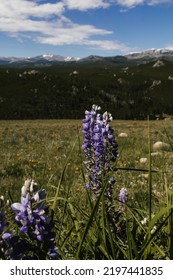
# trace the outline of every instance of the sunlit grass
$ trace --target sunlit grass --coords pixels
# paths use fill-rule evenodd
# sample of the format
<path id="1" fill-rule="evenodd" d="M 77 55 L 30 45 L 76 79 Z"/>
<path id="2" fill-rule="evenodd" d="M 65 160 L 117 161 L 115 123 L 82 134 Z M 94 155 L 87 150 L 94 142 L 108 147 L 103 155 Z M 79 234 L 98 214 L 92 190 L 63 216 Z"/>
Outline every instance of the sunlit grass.
<path id="1" fill-rule="evenodd" d="M 96 258 L 108 259 L 117 258 L 151 258 L 150 253 L 159 259 L 172 258 L 171 249 L 173 245 L 172 226 L 173 160 L 172 140 L 173 136 L 173 124 L 172 120 L 164 121 L 149 121 L 150 131 L 148 136 L 148 121 L 113 121 L 113 126 L 119 147 L 120 156 L 117 161 L 116 182 L 113 195 L 113 209 L 119 209 L 118 195 L 121 188 L 127 188 L 129 196 L 128 203 L 125 212 L 121 214 L 121 220 L 116 219 L 117 234 L 122 240 L 116 239 L 113 235 L 106 215 L 101 217 L 97 214 L 99 202 L 102 198 L 102 193 L 94 205 L 85 187 L 84 178 L 83 155 L 81 151 L 81 145 L 83 138 L 81 131 L 81 120 L 38 120 L 36 121 L 0 121 L 0 195 L 4 195 L 5 199 L 19 200 L 21 188 L 25 179 L 30 178 L 34 179 L 40 187 L 44 187 L 47 192 L 48 202 L 54 213 L 58 233 L 57 240 L 63 258 L 81 258 L 85 259 Z M 153 144 L 157 141 L 162 141 L 168 143 L 169 147 L 157 150 L 153 150 Z M 122 132 L 128 133 L 127 137 L 123 138 L 117 136 Z M 151 158 L 148 143 L 149 139 L 151 144 Z M 152 228 L 157 224 L 156 233 Z M 146 218 L 146 224 L 140 223 Z M 140 158 L 147 158 L 143 163 Z M 122 243 L 127 238 L 127 243 Z M 151 203 L 149 208 L 149 198 Z M 152 230 L 154 235 L 150 235 Z M 130 250 L 126 251 L 127 246 Z M 149 186 L 151 191 L 149 195 Z"/>

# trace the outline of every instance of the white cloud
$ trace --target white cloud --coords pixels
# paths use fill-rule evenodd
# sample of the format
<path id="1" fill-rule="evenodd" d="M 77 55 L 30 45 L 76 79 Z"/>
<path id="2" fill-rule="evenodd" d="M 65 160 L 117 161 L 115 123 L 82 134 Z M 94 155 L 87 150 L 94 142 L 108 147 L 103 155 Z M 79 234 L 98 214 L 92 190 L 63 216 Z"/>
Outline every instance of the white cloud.
<path id="1" fill-rule="evenodd" d="M 79 0 L 81 1 L 77 0 L 64 0 L 63 2 L 67 7 L 69 9 L 76 9 L 81 11 L 85 11 L 91 9 L 102 8 L 106 8 L 110 6 L 110 1 L 104 0 Z"/>
<path id="2" fill-rule="evenodd" d="M 145 5 L 143 4 L 150 5 L 156 5 L 170 3 L 173 1 L 171 0 L 113 0 L 111 1 L 112 5 L 114 3 L 124 7 L 129 8 L 135 7 L 139 5 Z"/>
<path id="3" fill-rule="evenodd" d="M 107 8 L 111 6 L 112 5 L 118 5 L 125 8 L 133 8 L 139 5 L 150 5 L 148 6 L 155 5 L 171 3 L 173 2 L 173 0 L 79 0 L 62 0 L 66 8 L 69 9 L 84 11 L 86 11 L 90 9 Z"/>
<path id="4" fill-rule="evenodd" d="M 67 27 L 63 26 L 61 27 L 56 25 L 56 23 L 53 23 L 49 28 L 47 27 L 45 31 L 44 30 L 44 34 L 42 33 L 43 36 L 39 36 L 35 39 L 42 43 L 46 44 L 55 45 L 60 45 L 67 44 L 65 45 L 74 44 L 78 44 L 82 45 L 85 39 L 86 40 L 90 41 L 89 40 L 90 37 L 96 35 L 106 35 L 111 33 L 112 32 L 102 29 L 98 29 L 91 25 L 79 25 L 71 23 Z"/>
<path id="5" fill-rule="evenodd" d="M 149 2 L 148 0 L 148 5 L 155 6 L 155 5 L 168 4 L 173 2 L 172 0 L 150 0 Z"/>
<path id="6" fill-rule="evenodd" d="M 88 40 L 90 41 L 86 41 L 82 43 L 89 45 L 92 49 L 96 49 L 108 51 L 117 51 L 121 50 L 122 53 L 126 53 L 132 51 L 132 48 L 131 48 L 126 45 L 122 43 L 117 41 L 106 40 L 102 41 L 104 40 Z"/>
<path id="7" fill-rule="evenodd" d="M 19 39 L 26 38 L 43 44 L 58 45 L 67 45 L 71 44 L 82 45 L 86 45 L 92 48 L 110 51 L 113 50 L 126 51 L 130 51 L 129 47 L 122 43 L 114 40 L 108 40 L 107 36 L 113 34 L 112 30 L 108 30 L 101 28 L 96 28 L 95 26 L 88 24 L 82 25 L 79 23 L 75 23 L 65 16 L 65 10 L 78 10 L 84 12 L 93 9 L 105 9 L 112 5 L 118 5 L 128 9 L 144 3 L 147 4 L 153 5 L 169 1 L 167 0 L 122 0 L 65 0 L 50 2 L 51 1 L 33 0 L 4 0 L 0 2 L 0 32 L 5 32 L 14 37 Z M 97 41 L 95 36 L 100 36 Z M 99 39 L 102 35 L 103 40 Z"/>
<path id="8" fill-rule="evenodd" d="M 31 17 L 35 17 L 39 18 L 46 17 L 54 15 L 61 15 L 64 9 L 64 4 L 61 2 L 53 3 L 49 3 L 39 4 L 34 1 L 22 0 L 7 0 L 5 1 L 1 1 L 0 4 L 0 17 L 2 16 L 12 18 L 22 18 L 20 19 Z"/>
<path id="9" fill-rule="evenodd" d="M 118 1 L 114 1 L 121 6 L 129 8 L 132 7 L 142 4 L 146 1 L 142 0 L 122 0 L 124 1 L 120 0 L 116 0 Z"/>
<path id="10" fill-rule="evenodd" d="M 166 45 L 165 48 L 166 49 L 173 50 L 173 44 L 168 44 L 170 45 Z"/>
<path id="11" fill-rule="evenodd" d="M 90 24 L 82 25 L 73 22 L 63 15 L 66 9 L 76 9 L 81 11 L 85 11 L 89 9 L 102 8 L 107 8 L 109 4 L 109 1 L 99 0 L 89 0 L 85 1 L 67 0 L 58 1 L 54 3 L 47 2 L 47 3 L 38 0 L 33 1 L 25 0 L 7 0 L 0 2 L 0 31 L 8 33 L 10 36 L 17 37 L 20 41 L 23 37 L 43 44 L 58 45 L 88 45 L 89 47 L 108 50 L 117 49 L 122 47 L 126 48 L 126 46 L 114 41 L 93 40 L 94 36 L 104 36 L 112 34 L 112 31 L 96 27 Z"/>

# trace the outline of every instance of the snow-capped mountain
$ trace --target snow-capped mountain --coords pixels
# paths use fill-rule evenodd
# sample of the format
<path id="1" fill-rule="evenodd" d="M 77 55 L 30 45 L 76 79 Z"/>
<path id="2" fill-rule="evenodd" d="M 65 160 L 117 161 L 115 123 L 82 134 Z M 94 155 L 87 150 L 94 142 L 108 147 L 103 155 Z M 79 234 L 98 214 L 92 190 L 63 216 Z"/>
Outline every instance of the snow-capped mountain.
<path id="1" fill-rule="evenodd" d="M 80 58 L 70 57 L 71 56 L 66 57 L 58 55 L 48 54 L 42 54 L 44 55 L 37 56 L 32 59 L 34 59 L 38 60 L 41 59 L 53 62 L 61 62 L 68 61 L 66 62 L 71 61 L 78 61 L 79 59 Z"/>
<path id="2" fill-rule="evenodd" d="M 0 65 L 3 66 L 7 65 L 16 67 L 19 66 L 23 67 L 32 65 L 32 67 L 35 66 L 35 67 L 40 66 L 49 66 L 57 64 L 68 63 L 102 63 L 116 63 L 121 64 L 136 63 L 142 63 L 152 61 L 159 59 L 164 59 L 173 61 L 173 50 L 169 49 L 152 49 L 141 52 L 132 53 L 122 56 L 118 55 L 116 56 L 108 57 L 104 57 L 95 55 L 91 55 L 82 59 L 68 56 L 66 57 L 59 55 L 47 54 L 43 54 L 39 56 L 31 57 L 23 57 L 19 58 L 15 57 L 0 57 Z"/>
<path id="3" fill-rule="evenodd" d="M 160 49 L 153 49 L 155 48 L 141 52 L 131 53 L 125 56 L 129 59 L 134 59 L 147 58 L 145 57 L 152 58 L 161 58 L 159 57 L 168 58 L 173 58 L 173 50 L 169 49 L 164 49 L 166 48 Z"/>
<path id="4" fill-rule="evenodd" d="M 23 57 L 19 58 L 15 57 L 0 57 L 0 63 L 1 65 L 10 64 L 8 65 L 17 64 L 33 64 L 31 63 L 38 64 L 36 63 L 41 64 L 41 63 L 46 64 L 67 62 L 75 62 L 79 60 L 79 58 L 70 57 L 66 57 L 58 55 L 48 54 L 43 54 L 43 55 L 32 57 Z"/>

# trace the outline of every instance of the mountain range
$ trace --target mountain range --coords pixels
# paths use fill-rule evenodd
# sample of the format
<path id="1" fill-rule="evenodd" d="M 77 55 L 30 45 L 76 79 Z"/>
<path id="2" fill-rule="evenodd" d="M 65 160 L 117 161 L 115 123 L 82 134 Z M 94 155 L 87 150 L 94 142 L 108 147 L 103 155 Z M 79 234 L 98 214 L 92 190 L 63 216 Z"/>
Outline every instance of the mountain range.
<path id="1" fill-rule="evenodd" d="M 57 55 L 45 54 L 39 56 L 23 58 L 7 57 L 0 57 L 0 119 L 81 119 L 86 109 L 90 109 L 93 104 L 98 104 L 104 110 L 109 110 L 112 114 L 114 119 L 146 119 L 148 115 L 152 119 L 159 119 L 168 116 L 173 119 L 173 50 L 161 49 L 154 49 L 138 53 L 133 53 L 123 56 L 104 57 L 93 55 L 83 58 L 65 57 Z"/>
<path id="2" fill-rule="evenodd" d="M 158 59 L 164 59 L 169 61 L 173 61 L 173 50 L 167 49 L 152 49 L 147 51 L 132 53 L 122 56 L 118 55 L 114 56 L 106 57 L 94 55 L 90 55 L 90 56 L 84 58 L 68 57 L 60 56 L 62 55 L 44 54 L 39 56 L 31 57 L 0 57 L 0 66 L 22 67 L 33 66 L 35 67 L 48 66 L 59 64 L 66 64 L 99 63 L 108 63 L 121 65 L 132 64 L 138 64 L 145 63 L 150 61 L 154 61 Z"/>

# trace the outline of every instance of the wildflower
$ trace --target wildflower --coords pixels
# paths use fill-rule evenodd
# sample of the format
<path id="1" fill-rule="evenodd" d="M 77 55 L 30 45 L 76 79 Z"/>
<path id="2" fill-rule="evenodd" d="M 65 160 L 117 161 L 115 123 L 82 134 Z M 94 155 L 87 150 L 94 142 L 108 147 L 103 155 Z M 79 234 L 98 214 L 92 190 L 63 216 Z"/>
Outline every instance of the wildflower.
<path id="1" fill-rule="evenodd" d="M 154 226 L 151 231 L 151 234 L 154 234 L 157 228 L 158 227 Z"/>
<path id="2" fill-rule="evenodd" d="M 8 223 L 6 219 L 5 212 L 3 210 L 4 198 L 2 195 L 0 198 L 0 234 L 1 236 L 7 227 L 8 225 Z"/>
<path id="3" fill-rule="evenodd" d="M 141 222 L 142 225 L 146 225 L 147 223 L 147 218 L 145 217 Z"/>
<path id="4" fill-rule="evenodd" d="M 1 258 L 5 258 L 6 248 L 7 250 L 6 239 L 8 239 L 12 237 L 11 233 L 6 231 L 8 227 L 8 221 L 7 221 L 5 213 L 3 209 L 4 203 L 4 198 L 2 195 L 0 198 L 0 252 Z"/>
<path id="5" fill-rule="evenodd" d="M 15 219 L 17 223 L 20 228 L 21 235 L 27 235 L 33 243 L 35 240 L 37 245 L 34 250 L 37 254 L 38 258 L 43 258 L 43 250 L 40 248 L 47 248 L 47 255 L 51 258 L 56 258 L 57 256 L 55 242 L 55 234 L 53 231 L 54 224 L 48 212 L 48 208 L 46 202 L 46 193 L 44 189 L 39 190 L 38 192 L 34 193 L 34 187 L 35 183 L 29 179 L 25 181 L 24 185 L 21 190 L 21 203 L 12 203 L 12 210 L 16 211 Z"/>
<path id="6" fill-rule="evenodd" d="M 99 191 L 104 183 L 108 184 L 107 193 L 108 196 L 111 196 L 111 187 L 115 182 L 114 178 L 110 178 L 109 171 L 115 171 L 115 162 L 118 155 L 117 149 L 118 147 L 117 143 L 114 137 L 114 131 L 109 123 L 112 121 L 112 116 L 110 113 L 106 112 L 102 114 L 98 113 L 101 109 L 98 105 L 93 105 L 91 111 L 85 111 L 85 117 L 83 120 L 83 128 L 82 132 L 84 135 L 84 142 L 82 146 L 84 152 L 86 169 L 88 178 L 87 182 L 86 187 L 90 189 L 98 196 Z"/>
<path id="7" fill-rule="evenodd" d="M 119 195 L 119 197 L 120 207 L 123 208 L 123 204 L 125 204 L 127 202 L 128 198 L 128 193 L 126 188 L 121 188 Z"/>
<path id="8" fill-rule="evenodd" d="M 34 259 L 38 259 L 38 252 L 37 248 L 34 243 L 33 243 L 27 238 L 22 238 L 18 235 L 14 235 L 14 233 L 10 234 L 9 235 L 8 233 L 3 235 L 4 249 L 4 258 L 10 260 L 17 260 Z"/>

